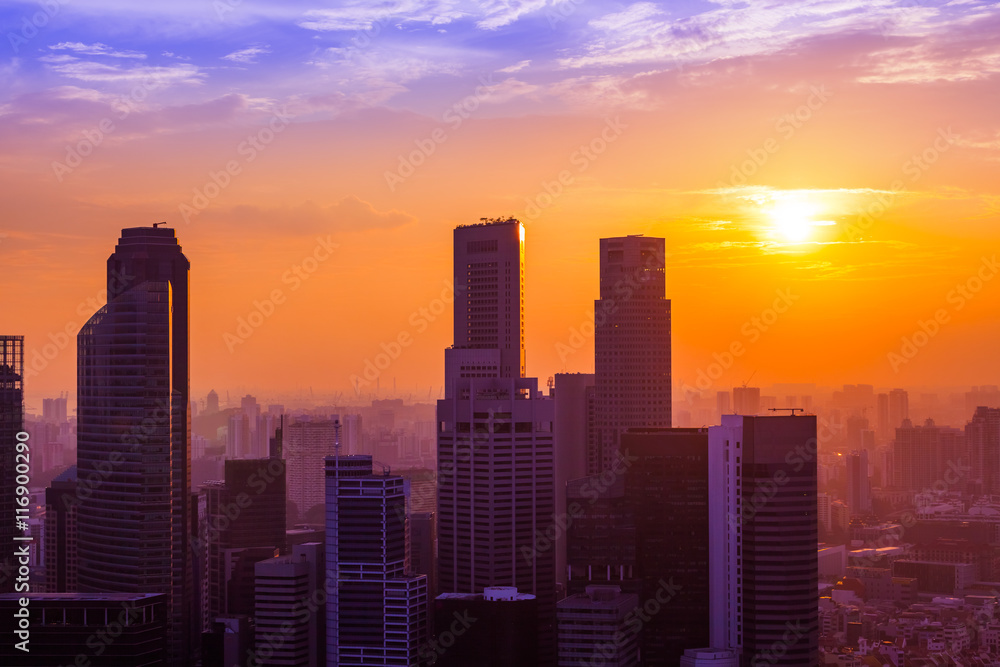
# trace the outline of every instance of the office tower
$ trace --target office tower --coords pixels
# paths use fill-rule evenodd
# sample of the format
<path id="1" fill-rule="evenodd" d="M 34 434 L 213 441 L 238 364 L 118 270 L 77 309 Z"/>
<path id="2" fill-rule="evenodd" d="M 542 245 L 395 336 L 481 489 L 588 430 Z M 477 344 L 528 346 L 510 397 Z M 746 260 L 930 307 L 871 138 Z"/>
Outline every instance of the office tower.
<path id="1" fill-rule="evenodd" d="M 817 493 L 817 517 L 819 525 L 827 532 L 830 532 L 832 526 L 831 503 L 831 499 L 829 495 L 825 493 Z"/>
<path id="2" fill-rule="evenodd" d="M 897 428 L 893 449 L 896 487 L 915 493 L 939 489 L 939 481 L 943 482 L 946 471 L 953 470 L 958 476 L 954 484 L 948 483 L 945 490 L 960 491 L 964 489 L 965 476 L 959 469 L 964 466 L 963 456 L 966 451 L 965 432 L 956 428 L 936 426 L 930 418 L 922 426 L 913 426 L 909 419 L 904 419 L 901 427 Z"/>
<path id="3" fill-rule="evenodd" d="M 554 520 L 553 443 L 554 401 L 540 395 L 535 378 L 458 378 L 454 383 L 454 397 L 438 401 L 438 529 L 439 587 L 442 592 L 479 594 L 487 586 L 514 586 L 537 597 L 542 657 L 554 652 L 555 592 L 555 554 L 552 539 L 561 528 Z"/>
<path id="4" fill-rule="evenodd" d="M 107 264 L 108 303 L 92 316 L 78 334 L 78 478 L 97 480 L 78 508 L 79 585 L 81 592 L 168 593 L 168 657 L 172 665 L 187 665 L 196 648 L 191 641 L 200 616 L 193 607 L 190 493 L 189 345 L 188 264 L 172 228 L 126 228 Z"/>
<path id="5" fill-rule="evenodd" d="M 16 444 L 19 440 L 16 435 L 23 431 L 24 423 L 23 383 L 24 365 L 24 337 L 3 335 L 0 339 L 0 544 L 5 545 L 0 561 L 0 594 L 14 591 L 16 567 L 12 556 L 15 532 Z"/>
<path id="6" fill-rule="evenodd" d="M 139 667 L 175 667 L 166 656 L 168 601 L 166 594 L 120 593 L 33 593 L 30 597 L 30 640 L 27 653 L 16 648 L 15 630 L 19 619 L 13 615 L 20 608 L 18 593 L 0 595 L 0 631 L 5 639 L 0 645 L 0 664 L 21 667 L 52 667 L 56 665 L 86 665 L 90 667 L 117 667 L 124 665 Z"/>
<path id="7" fill-rule="evenodd" d="M 518 220 L 483 220 L 483 224 L 459 226 L 454 233 L 455 321 L 455 345 L 445 351 L 446 394 L 437 404 L 438 440 L 438 523 L 439 589 L 447 593 L 477 594 L 489 586 L 514 586 L 536 597 L 541 645 L 540 664 L 550 664 L 555 658 L 555 555 L 552 543 L 541 548 L 546 531 L 559 530 L 554 521 L 554 401 L 538 392 L 536 378 L 525 378 L 524 321 L 524 228 Z"/>
<path id="8" fill-rule="evenodd" d="M 334 422 L 330 420 L 320 421 L 300 421 L 283 427 L 283 448 L 287 469 L 288 501 L 294 504 L 299 520 L 303 521 L 311 509 L 324 505 L 325 495 L 324 458 L 334 453 L 335 433 Z"/>
<path id="9" fill-rule="evenodd" d="M 893 434 L 893 430 L 890 426 L 889 413 L 889 395 L 886 393 L 879 393 L 876 397 L 876 429 L 880 442 L 884 442 L 891 439 Z"/>
<path id="10" fill-rule="evenodd" d="M 871 501 L 871 481 L 869 475 L 868 451 L 863 449 L 853 451 L 846 457 L 847 481 L 847 503 L 852 515 L 865 515 L 870 513 L 872 508 Z"/>
<path id="11" fill-rule="evenodd" d="M 206 399 L 206 407 L 205 414 L 207 415 L 219 412 L 219 396 L 214 390 L 210 390 Z"/>
<path id="12" fill-rule="evenodd" d="M 437 596 L 437 562 L 435 546 L 436 532 L 437 525 L 435 512 L 411 512 L 408 518 L 410 529 L 410 543 L 409 548 L 411 571 L 415 574 L 425 575 L 427 579 L 428 601 Z"/>
<path id="13" fill-rule="evenodd" d="M 567 516 L 566 486 L 568 482 L 585 476 L 598 462 L 588 465 L 587 455 L 595 451 L 590 440 L 596 436 L 595 421 L 595 390 L 593 374 L 574 373 L 570 374 L 555 374 L 554 379 L 555 407 L 555 455 L 555 510 L 557 516 Z M 564 587 L 567 580 L 566 541 L 566 530 L 559 530 L 555 536 L 556 582 Z"/>
<path id="14" fill-rule="evenodd" d="M 587 472 L 594 474 L 610 468 L 617 459 L 621 432 L 632 427 L 671 427 L 671 302 L 665 298 L 665 239 L 632 235 L 600 240 L 600 297 L 595 303 L 595 390 L 597 429 L 593 452 L 587 458 L 598 462 L 598 467 L 593 467 Z"/>
<path id="15" fill-rule="evenodd" d="M 434 600 L 435 638 L 422 647 L 419 658 L 436 667 L 484 667 L 535 666 L 540 665 L 537 599 L 532 595 L 518 592 L 516 587 L 484 587 L 483 593 L 443 593 Z"/>
<path id="16" fill-rule="evenodd" d="M 454 379 L 461 377 L 488 377 L 517 378 L 525 376 L 524 310 L 524 226 L 514 218 L 504 220 L 483 218 L 480 224 L 457 226 L 454 231 L 454 346 L 446 351 L 445 397 L 449 397 Z"/>
<path id="17" fill-rule="evenodd" d="M 722 425 L 709 428 L 711 647 L 736 650 L 741 654 L 740 665 L 772 664 L 799 667 L 818 664 L 818 601 L 816 416 L 723 416 Z"/>
<path id="18" fill-rule="evenodd" d="M 904 420 L 909 420 L 909 407 L 908 394 L 905 390 L 897 388 L 890 391 L 888 395 L 888 409 L 889 425 L 890 429 L 896 429 L 902 426 Z"/>
<path id="19" fill-rule="evenodd" d="M 345 414 L 342 421 L 343 431 L 341 440 L 344 454 L 362 454 L 363 436 L 362 428 L 363 422 L 361 414 Z"/>
<path id="20" fill-rule="evenodd" d="M 78 569 L 77 508 L 79 501 L 77 490 L 77 466 L 72 466 L 55 478 L 45 492 L 46 505 L 44 530 L 46 585 L 46 592 L 53 593 L 76 592 L 78 586 L 77 567 Z"/>
<path id="21" fill-rule="evenodd" d="M 260 561 L 255 564 L 255 653 L 256 664 L 266 667 L 325 667 L 324 612 L 321 600 L 325 599 L 323 574 L 324 566 L 323 545 L 316 543 L 295 546 L 292 554 Z"/>
<path id="22" fill-rule="evenodd" d="M 220 615 L 253 614 L 253 565 L 260 560 L 273 557 L 276 551 L 284 551 L 286 547 L 285 465 L 282 459 L 266 459 L 226 460 L 225 465 L 225 481 L 211 482 L 201 487 L 206 499 L 208 533 L 205 540 L 195 543 L 195 553 L 205 559 L 208 579 L 207 623 Z"/>
<path id="23" fill-rule="evenodd" d="M 50 423 L 60 424 L 67 421 L 67 396 L 61 396 L 57 398 L 49 398 L 43 399 L 43 420 Z"/>
<path id="24" fill-rule="evenodd" d="M 760 388 L 743 386 L 733 388 L 733 400 L 734 406 L 733 413 L 739 415 L 757 415 L 761 410 L 761 403 Z"/>
<path id="25" fill-rule="evenodd" d="M 567 486 L 567 527 L 567 594 L 583 593 L 590 584 L 615 584 L 626 592 L 639 593 L 641 589 L 637 574 L 636 533 L 635 516 L 625 492 L 624 475 L 604 473 L 570 481 Z"/>
<path id="26" fill-rule="evenodd" d="M 384 469 L 375 475 L 371 456 L 330 456 L 325 459 L 326 507 L 326 648 L 328 664 L 342 667 L 384 665 L 416 665 L 428 631 L 426 576 L 410 574 L 406 541 L 407 525 L 404 480 Z"/>
<path id="27" fill-rule="evenodd" d="M 642 603 L 662 606 L 642 627 L 641 641 L 643 664 L 647 667 L 673 667 L 678 663 L 685 649 L 709 646 L 709 458 L 707 429 L 632 429 L 623 433 L 621 442 L 623 458 L 615 470 L 625 478 L 625 492 L 635 522 L 637 574 L 640 583 L 639 598 Z"/>
<path id="28" fill-rule="evenodd" d="M 973 473 L 981 477 L 983 494 L 994 494 L 1000 492 L 1000 408 L 992 408 L 980 406 L 975 409 L 972 419 L 965 427 L 965 435 Z"/>
<path id="29" fill-rule="evenodd" d="M 729 391 L 718 391 L 716 400 L 718 416 L 720 420 L 722 415 L 729 414 L 731 413 L 731 406 L 730 408 L 731 396 Z"/>
<path id="30" fill-rule="evenodd" d="M 244 413 L 239 412 L 229 416 L 228 422 L 226 444 L 226 459 L 238 459 L 250 456 L 251 446 L 251 431 L 249 419 Z"/>
<path id="31" fill-rule="evenodd" d="M 619 587 L 591 585 L 586 587 L 586 591 L 563 599 L 557 606 L 558 632 L 558 667 L 574 667 L 593 664 L 612 665 L 619 667 L 634 667 L 639 665 L 639 648 L 638 635 L 631 625 L 641 622 L 635 612 L 639 603 L 639 597 L 634 594 L 623 594 Z"/>

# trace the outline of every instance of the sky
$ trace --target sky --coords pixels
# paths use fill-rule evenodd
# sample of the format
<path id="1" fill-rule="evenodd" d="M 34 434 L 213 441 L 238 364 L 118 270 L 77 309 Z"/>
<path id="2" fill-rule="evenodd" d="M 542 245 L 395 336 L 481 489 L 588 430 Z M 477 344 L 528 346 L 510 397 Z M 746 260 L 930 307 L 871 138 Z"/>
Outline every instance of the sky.
<path id="1" fill-rule="evenodd" d="M 191 262 L 192 390 L 244 387 L 265 396 L 306 388 L 341 393 L 344 402 L 394 394 L 422 401 L 441 394 L 444 348 L 451 344 L 451 229 L 483 218 L 514 215 L 525 223 L 527 372 L 536 377 L 593 370 L 593 301 L 598 295 L 598 239 L 640 233 L 666 238 L 667 296 L 672 301 L 675 402 L 745 382 L 871 383 L 882 387 L 997 384 L 1000 376 L 1000 178 L 1000 4 L 979 1 L 803 0 L 760 2 L 598 2 L 586 0 L 397 0 L 330 3 L 184 0 L 138 4 L 127 0 L 7 0 L 0 7 L 0 333 L 26 335 L 28 408 L 39 409 L 41 397 L 75 390 L 75 334 L 105 299 L 105 263 L 122 229 L 167 221 Z"/>

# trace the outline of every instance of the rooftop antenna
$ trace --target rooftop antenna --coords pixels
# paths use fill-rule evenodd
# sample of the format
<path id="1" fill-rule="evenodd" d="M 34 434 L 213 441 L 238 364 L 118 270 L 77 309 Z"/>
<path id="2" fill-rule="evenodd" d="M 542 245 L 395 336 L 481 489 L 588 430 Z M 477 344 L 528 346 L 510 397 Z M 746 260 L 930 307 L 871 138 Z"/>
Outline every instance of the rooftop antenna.
<path id="1" fill-rule="evenodd" d="M 795 412 L 804 412 L 804 408 L 769 408 L 770 411 L 791 411 L 791 416 L 795 416 Z"/>

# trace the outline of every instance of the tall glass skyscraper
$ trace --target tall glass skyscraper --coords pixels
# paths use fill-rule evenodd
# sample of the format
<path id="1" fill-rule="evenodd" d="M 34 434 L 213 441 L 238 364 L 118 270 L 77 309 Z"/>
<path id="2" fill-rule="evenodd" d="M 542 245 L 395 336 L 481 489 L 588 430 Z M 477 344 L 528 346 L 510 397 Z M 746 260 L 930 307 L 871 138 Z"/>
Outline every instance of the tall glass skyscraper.
<path id="1" fill-rule="evenodd" d="M 172 229 L 160 227 L 126 228 L 107 264 L 108 303 L 92 316 L 78 334 L 78 475 L 89 491 L 82 494 L 78 517 L 79 585 L 81 592 L 165 593 L 169 595 L 168 645 L 171 665 L 186 665 L 194 649 L 193 640 L 201 614 L 195 613 L 192 581 L 189 386 L 189 262 L 183 254 Z"/>
<path id="2" fill-rule="evenodd" d="M 594 325 L 595 335 L 595 391 L 596 437 L 592 438 L 588 453 L 588 474 L 596 474 L 613 467 L 618 458 L 621 433 L 629 428 L 671 427 L 671 303 L 665 296 L 665 242 L 663 238 L 631 236 L 600 239 L 600 299 L 595 301 Z"/>
<path id="3" fill-rule="evenodd" d="M 23 402 L 24 344 L 23 336 L 6 336 L 0 336 L 0 542 L 3 546 L 3 553 L 0 557 L 0 593 L 14 592 L 16 565 L 13 559 L 15 527 L 15 451 L 18 433 L 22 431 L 24 411 Z"/>

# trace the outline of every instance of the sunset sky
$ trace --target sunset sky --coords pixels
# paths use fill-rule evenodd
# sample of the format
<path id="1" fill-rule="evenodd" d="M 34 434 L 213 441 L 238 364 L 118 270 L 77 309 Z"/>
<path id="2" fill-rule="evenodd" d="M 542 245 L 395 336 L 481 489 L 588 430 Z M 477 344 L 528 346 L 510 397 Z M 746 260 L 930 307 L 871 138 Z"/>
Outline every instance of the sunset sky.
<path id="1" fill-rule="evenodd" d="M 0 8 L 0 333 L 26 335 L 28 406 L 40 410 L 40 398 L 75 389 L 75 332 L 104 300 L 105 264 L 122 228 L 167 221 L 191 262 L 193 392 L 242 387 L 264 396 L 301 387 L 344 392 L 344 400 L 366 400 L 375 383 L 356 396 L 350 380 L 404 332 L 413 339 L 380 374 L 381 395 L 439 396 L 445 348 L 452 343 L 450 292 L 452 228 L 487 217 L 514 215 L 525 222 L 527 371 L 531 377 L 594 369 L 590 324 L 598 283 L 598 238 L 635 233 L 666 237 L 668 298 L 672 299 L 675 400 L 737 342 L 744 350 L 708 388 L 712 392 L 741 383 L 813 382 L 823 385 L 864 382 L 885 386 L 998 384 L 1000 371 L 1000 4 L 967 0 L 940 2 L 873 0 L 602 2 L 586 0 L 402 0 L 334 3 L 174 0 L 159 11 L 131 0 L 6 1 Z M 239 318 L 250 318 L 258 304 L 271 314 L 240 333 Z"/>

